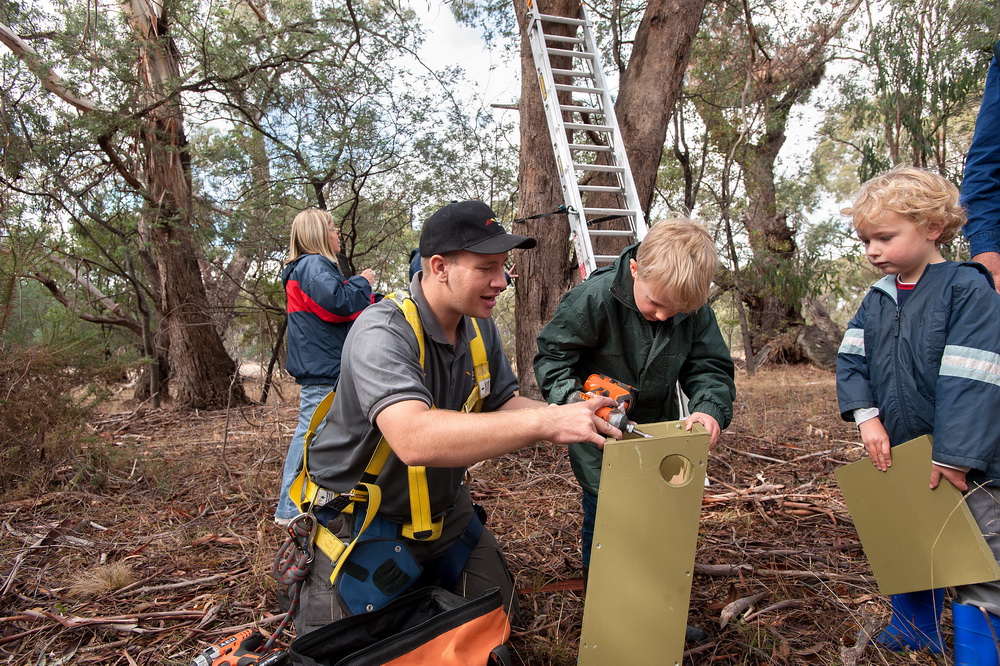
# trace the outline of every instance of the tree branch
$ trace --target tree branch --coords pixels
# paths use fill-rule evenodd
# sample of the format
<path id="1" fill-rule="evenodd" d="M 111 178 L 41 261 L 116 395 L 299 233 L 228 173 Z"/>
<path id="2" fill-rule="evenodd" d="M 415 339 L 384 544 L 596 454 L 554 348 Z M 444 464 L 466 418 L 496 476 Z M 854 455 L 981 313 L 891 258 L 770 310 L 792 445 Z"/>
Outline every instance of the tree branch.
<path id="1" fill-rule="evenodd" d="M 121 326 L 141 336 L 142 332 L 141 324 L 123 311 L 121 307 L 99 291 L 88 280 L 61 263 L 61 259 L 53 258 L 54 261 L 66 270 L 73 276 L 75 281 L 97 297 L 97 301 L 119 316 L 113 317 L 108 317 L 96 315 L 80 311 L 70 300 L 52 277 L 40 272 L 34 272 L 29 275 L 40 283 L 61 303 L 80 318 L 93 323 Z"/>
<path id="2" fill-rule="evenodd" d="M 28 68 L 34 73 L 44 87 L 71 105 L 85 112 L 92 112 L 101 110 L 94 102 L 77 96 L 67 88 L 66 83 L 55 71 L 46 65 L 40 55 L 5 24 L 0 23 L 0 42 L 7 46 L 14 54 L 27 64 Z"/>

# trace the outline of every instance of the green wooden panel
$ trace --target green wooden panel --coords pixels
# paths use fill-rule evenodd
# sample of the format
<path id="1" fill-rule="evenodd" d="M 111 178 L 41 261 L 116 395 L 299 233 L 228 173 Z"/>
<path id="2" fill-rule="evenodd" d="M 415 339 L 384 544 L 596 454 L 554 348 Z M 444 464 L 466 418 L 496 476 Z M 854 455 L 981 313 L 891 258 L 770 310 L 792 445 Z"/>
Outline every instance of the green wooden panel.
<path id="1" fill-rule="evenodd" d="M 664 666 L 681 665 L 708 452 L 708 435 L 700 425 L 686 433 L 682 421 L 638 425 L 641 430 L 653 436 L 650 440 L 634 436 L 621 441 L 609 440 L 605 446 L 598 509 L 578 661 L 581 666 Z"/>
<path id="2" fill-rule="evenodd" d="M 932 438 L 923 436 L 892 448 L 892 467 L 882 473 L 866 458 L 840 468 L 835 474 L 881 592 L 886 595 L 982 582 L 1000 579 L 1000 569 L 960 491 L 943 478 L 936 490 L 930 490 Z"/>

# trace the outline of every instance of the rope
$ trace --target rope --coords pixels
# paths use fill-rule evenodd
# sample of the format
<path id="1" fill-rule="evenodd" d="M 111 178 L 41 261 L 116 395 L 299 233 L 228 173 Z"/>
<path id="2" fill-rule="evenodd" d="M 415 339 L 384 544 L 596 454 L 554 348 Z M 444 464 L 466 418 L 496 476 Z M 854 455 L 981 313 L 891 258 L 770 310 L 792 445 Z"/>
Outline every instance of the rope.
<path id="1" fill-rule="evenodd" d="M 530 220 L 538 219 L 558 214 L 565 214 L 568 210 L 565 205 L 561 205 L 556 209 L 547 213 L 542 213 L 522 218 L 514 219 L 512 223 L 526 222 Z"/>
<path id="2" fill-rule="evenodd" d="M 627 215 L 610 215 L 586 221 L 588 226 L 593 224 L 620 219 L 624 219 L 630 216 Z"/>
<path id="3" fill-rule="evenodd" d="M 565 214 L 570 211 L 565 205 L 561 205 L 556 209 L 547 213 L 542 213 L 522 218 L 514 219 L 513 223 L 525 222 L 558 214 Z M 593 224 L 620 219 L 625 219 L 629 217 L 628 215 L 610 215 L 586 221 L 588 226 Z"/>
<path id="4" fill-rule="evenodd" d="M 311 547 L 313 533 L 316 523 L 315 517 L 311 514 L 301 514 L 290 521 L 287 529 L 289 535 L 278 549 L 272 565 L 271 575 L 279 584 L 287 586 L 287 593 L 290 603 L 285 617 L 264 646 L 263 651 L 269 650 L 277 639 L 293 619 L 298 609 L 301 589 L 309 574 L 309 566 L 314 558 Z"/>

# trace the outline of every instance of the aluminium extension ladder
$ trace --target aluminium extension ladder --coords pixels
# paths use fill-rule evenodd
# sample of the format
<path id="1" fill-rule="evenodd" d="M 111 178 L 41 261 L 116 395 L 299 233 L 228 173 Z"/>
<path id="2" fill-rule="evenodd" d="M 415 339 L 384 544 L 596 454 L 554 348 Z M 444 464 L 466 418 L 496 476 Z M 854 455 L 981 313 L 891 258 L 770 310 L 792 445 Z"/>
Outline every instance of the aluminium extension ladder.
<path id="1" fill-rule="evenodd" d="M 581 279 L 585 279 L 601 264 L 613 263 L 619 255 L 595 255 L 592 239 L 599 236 L 625 237 L 630 244 L 643 240 L 648 229 L 638 196 L 611 97 L 603 71 L 591 23 L 582 3 L 578 19 L 541 14 L 532 0 L 528 0 L 528 30 L 550 136 L 554 151 L 574 246 L 578 257 Z M 622 208 L 587 207 L 583 195 L 598 192 L 615 194 Z M 624 217 L 630 222 L 627 230 L 591 229 L 590 223 Z M 568 36 L 545 33 L 545 26 L 554 24 L 576 26 L 576 35 Z M 689 417 L 688 400 L 678 381 L 677 396 L 681 418 Z M 553 67 L 553 57 L 570 57 L 572 65 L 569 69 Z M 561 104 L 557 97 L 559 92 L 571 93 L 569 104 Z M 598 173 L 612 182 L 598 185 L 590 183 Z"/>
<path id="2" fill-rule="evenodd" d="M 591 23 L 582 4 L 578 18 L 540 14 L 533 0 L 528 0 L 528 31 L 566 208 L 582 280 L 587 278 L 599 265 L 613 262 L 619 255 L 595 255 L 594 238 L 601 236 L 623 237 L 630 244 L 641 241 L 646 234 L 647 228 L 601 63 Z M 617 200 L 616 206 L 588 207 L 586 197 L 597 192 Z M 621 230 L 591 228 L 594 223 L 618 218 L 627 218 L 629 229 Z M 575 35 L 569 36 L 546 33 L 545 28 L 556 24 L 575 27 Z M 565 58 L 572 63 L 570 68 L 553 67 L 553 58 Z M 562 104 L 558 98 L 560 92 L 569 93 L 568 103 Z"/>

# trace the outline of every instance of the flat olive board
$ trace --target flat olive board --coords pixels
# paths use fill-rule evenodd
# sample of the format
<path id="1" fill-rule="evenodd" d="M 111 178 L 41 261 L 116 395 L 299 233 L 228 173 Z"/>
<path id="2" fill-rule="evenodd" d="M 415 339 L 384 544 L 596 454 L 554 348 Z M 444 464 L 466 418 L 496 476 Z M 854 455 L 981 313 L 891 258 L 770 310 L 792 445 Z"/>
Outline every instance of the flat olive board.
<path id="1" fill-rule="evenodd" d="M 944 478 L 934 491 L 929 488 L 931 470 L 932 440 L 930 436 L 922 436 L 891 449 L 892 465 L 886 472 L 881 472 L 866 458 L 839 468 L 835 474 L 881 592 L 886 595 L 982 582 L 1000 579 L 1000 569 L 960 491 Z"/>
<path id="2" fill-rule="evenodd" d="M 605 445 L 599 498 L 578 661 L 581 666 L 667 666 L 682 663 L 700 513 L 708 454 L 708 435 L 699 423 L 688 433 L 681 421 L 637 425 L 639 429 L 653 436 L 650 440 L 631 436 L 620 441 L 608 440 Z"/>

